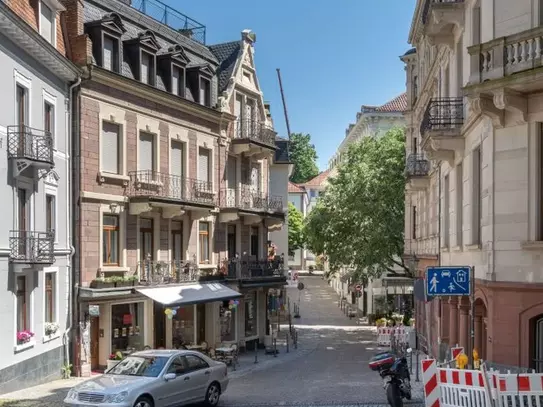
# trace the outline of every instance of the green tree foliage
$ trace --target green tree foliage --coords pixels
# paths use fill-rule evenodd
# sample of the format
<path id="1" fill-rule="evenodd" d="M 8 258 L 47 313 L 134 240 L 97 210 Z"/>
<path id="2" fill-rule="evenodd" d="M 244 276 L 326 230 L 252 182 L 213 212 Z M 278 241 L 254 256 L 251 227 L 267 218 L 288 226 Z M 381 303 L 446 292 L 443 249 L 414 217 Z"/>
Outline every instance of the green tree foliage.
<path id="1" fill-rule="evenodd" d="M 288 204 L 288 240 L 289 254 L 293 254 L 294 251 L 304 246 L 304 242 L 303 227 L 304 226 L 302 213 L 290 202 Z"/>
<path id="2" fill-rule="evenodd" d="M 316 206 L 307 217 L 304 232 L 308 248 L 318 254 L 323 253 L 327 255 L 332 272 L 343 265 L 348 265 L 353 268 L 359 281 L 367 281 L 368 278 L 379 277 L 386 272 L 395 273 L 395 267 L 400 266 L 407 275 L 411 276 L 410 270 L 403 262 L 404 209 L 405 163 L 404 132 L 400 129 L 392 129 L 381 137 L 375 138 L 368 137 L 350 146 L 345 160 L 338 168 L 337 175 L 330 179 L 328 187 Z"/>
<path id="3" fill-rule="evenodd" d="M 318 157 L 317 156 L 315 146 L 311 142 L 311 137 L 309 134 L 293 133 L 290 140 L 290 151 L 291 159 L 294 164 L 294 169 L 290 179 L 291 182 L 296 183 L 303 183 L 313 178 L 319 174 L 319 170 L 316 163 Z"/>

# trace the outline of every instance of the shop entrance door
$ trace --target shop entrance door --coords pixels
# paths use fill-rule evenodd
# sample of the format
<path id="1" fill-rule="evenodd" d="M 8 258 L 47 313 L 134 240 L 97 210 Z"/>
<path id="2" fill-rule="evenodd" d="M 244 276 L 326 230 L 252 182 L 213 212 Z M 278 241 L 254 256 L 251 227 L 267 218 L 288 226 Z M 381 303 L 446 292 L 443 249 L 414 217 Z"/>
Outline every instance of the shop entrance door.
<path id="1" fill-rule="evenodd" d="M 90 342 L 90 346 L 91 370 L 94 371 L 99 369 L 99 337 L 100 339 L 99 330 L 99 317 L 92 317 L 90 323 L 90 336 L 91 334 Z"/>
<path id="2" fill-rule="evenodd" d="M 165 322 L 166 316 L 164 312 L 164 305 L 154 302 L 154 339 L 155 345 L 154 343 L 155 350 L 161 347 L 166 348 L 166 335 Z"/>

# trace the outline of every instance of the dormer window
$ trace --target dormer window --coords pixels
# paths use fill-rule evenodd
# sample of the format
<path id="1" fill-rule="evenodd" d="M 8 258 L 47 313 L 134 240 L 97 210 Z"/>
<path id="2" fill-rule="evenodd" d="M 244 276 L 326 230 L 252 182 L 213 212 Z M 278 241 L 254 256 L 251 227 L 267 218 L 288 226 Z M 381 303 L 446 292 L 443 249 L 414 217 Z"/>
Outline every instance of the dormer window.
<path id="1" fill-rule="evenodd" d="M 176 65 L 172 65 L 172 74 L 171 93 L 175 95 L 183 97 L 184 95 L 184 81 L 185 83 L 184 74 L 184 69 Z"/>
<path id="2" fill-rule="evenodd" d="M 155 71 L 155 56 L 143 51 L 142 50 L 141 55 L 140 81 L 146 84 L 154 85 Z"/>
<path id="3" fill-rule="evenodd" d="M 92 41 L 93 55 L 97 65 L 107 70 L 119 73 L 121 70 L 121 55 L 120 40 L 122 35 L 126 30 L 119 15 L 115 13 L 110 13 L 100 20 L 92 22 L 86 24 L 85 28 Z"/>
<path id="4" fill-rule="evenodd" d="M 56 20 L 57 12 L 65 10 L 63 6 L 59 1 L 55 0 L 40 0 L 38 4 L 39 10 L 39 32 L 41 36 L 54 46 L 56 46 Z"/>
<path id="5" fill-rule="evenodd" d="M 200 80 L 200 86 L 199 103 L 204 106 L 211 107 L 211 82 L 209 79 L 201 77 Z"/>
<path id="6" fill-rule="evenodd" d="M 160 66 L 159 71 L 167 90 L 173 94 L 181 97 L 185 97 L 185 89 L 186 75 L 185 68 L 189 61 L 184 51 L 181 46 L 177 44 L 177 45 L 170 47 L 166 53 L 158 55 L 158 65 Z"/>
<path id="7" fill-rule="evenodd" d="M 156 84 L 156 53 L 160 47 L 154 35 L 151 31 L 147 30 L 138 34 L 136 38 L 131 39 L 124 42 L 125 48 L 127 52 L 135 78 L 140 80 L 143 83 L 153 86 Z"/>
<path id="8" fill-rule="evenodd" d="M 211 80 L 213 73 L 211 69 L 206 65 L 198 65 L 187 68 L 187 77 L 186 81 L 187 97 L 195 102 L 207 107 L 211 107 L 212 102 L 211 99 Z"/>

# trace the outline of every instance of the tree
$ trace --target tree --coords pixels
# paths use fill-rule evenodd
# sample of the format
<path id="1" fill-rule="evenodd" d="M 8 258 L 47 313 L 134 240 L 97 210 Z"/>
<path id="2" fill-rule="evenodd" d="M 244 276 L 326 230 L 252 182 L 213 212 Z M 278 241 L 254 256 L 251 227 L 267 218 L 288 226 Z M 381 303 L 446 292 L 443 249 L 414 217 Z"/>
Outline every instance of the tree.
<path id="1" fill-rule="evenodd" d="M 291 256 L 294 252 L 296 250 L 303 247 L 304 243 L 303 232 L 303 216 L 301 212 L 290 202 L 288 204 L 288 243 L 289 253 Z"/>
<path id="2" fill-rule="evenodd" d="M 313 252 L 327 254 L 332 272 L 345 264 L 353 268 L 358 281 L 365 281 L 369 278 L 380 278 L 384 272 L 396 274 L 397 265 L 402 269 L 402 275 L 412 276 L 410 269 L 405 265 L 402 258 L 403 250 L 404 221 L 405 155 L 404 132 L 400 129 L 392 129 L 380 138 L 367 137 L 350 146 L 345 159 L 338 167 L 337 175 L 329 180 L 329 184 L 317 205 L 307 217 L 304 232 L 308 246 Z"/>
<path id="3" fill-rule="evenodd" d="M 316 163 L 317 157 L 315 146 L 311 142 L 311 137 L 309 134 L 293 133 L 290 140 L 290 153 L 291 159 L 294 164 L 294 169 L 290 179 L 291 182 L 296 183 L 303 183 L 313 178 L 319 174 L 319 170 Z"/>

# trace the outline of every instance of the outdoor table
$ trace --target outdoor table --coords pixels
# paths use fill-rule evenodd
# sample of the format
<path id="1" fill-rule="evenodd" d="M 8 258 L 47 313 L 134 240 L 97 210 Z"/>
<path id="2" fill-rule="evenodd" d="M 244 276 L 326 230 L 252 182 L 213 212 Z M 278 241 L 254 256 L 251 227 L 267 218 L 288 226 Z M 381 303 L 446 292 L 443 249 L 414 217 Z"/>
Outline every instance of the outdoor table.
<path id="1" fill-rule="evenodd" d="M 190 345 L 186 346 L 187 350 L 194 350 L 199 351 L 203 349 L 204 348 L 200 345 Z"/>
<path id="2" fill-rule="evenodd" d="M 233 352 L 234 350 L 233 348 L 227 347 L 219 347 L 221 348 L 216 348 L 215 351 L 221 353 L 228 354 Z"/>

